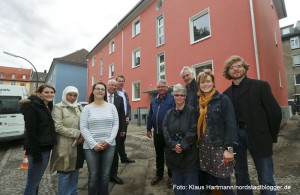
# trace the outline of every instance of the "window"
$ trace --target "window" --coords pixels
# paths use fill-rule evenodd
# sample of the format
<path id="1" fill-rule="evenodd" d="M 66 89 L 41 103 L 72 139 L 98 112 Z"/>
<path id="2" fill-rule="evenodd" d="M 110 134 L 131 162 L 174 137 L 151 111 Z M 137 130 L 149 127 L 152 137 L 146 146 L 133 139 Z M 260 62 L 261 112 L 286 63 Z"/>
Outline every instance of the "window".
<path id="1" fill-rule="evenodd" d="M 208 8 L 204 10 L 190 18 L 190 40 L 191 44 L 201 41 L 211 36 L 210 21 L 209 9 Z"/>
<path id="2" fill-rule="evenodd" d="M 96 58 L 97 57 L 93 56 L 92 61 L 92 67 L 94 67 L 96 62 Z"/>
<path id="3" fill-rule="evenodd" d="M 101 57 L 100 62 L 100 76 L 104 75 L 103 74 L 103 59 Z"/>
<path id="4" fill-rule="evenodd" d="M 22 75 L 22 79 L 26 79 L 26 75 Z"/>
<path id="5" fill-rule="evenodd" d="M 114 75 L 114 64 L 110 64 L 112 65 L 109 65 L 109 78 L 112 78 Z"/>
<path id="6" fill-rule="evenodd" d="M 290 33 L 290 28 L 286 28 L 282 29 L 282 35 L 285 35 Z"/>
<path id="7" fill-rule="evenodd" d="M 11 85 L 16 85 L 16 82 L 13 81 L 12 83 L 11 81 Z"/>
<path id="8" fill-rule="evenodd" d="M 133 21 L 132 26 L 132 37 L 134 37 L 139 34 L 140 34 L 140 17 L 137 18 L 137 19 Z"/>
<path id="9" fill-rule="evenodd" d="M 0 73 L 0 78 L 4 78 L 5 76 L 5 74 L 4 73 Z"/>
<path id="10" fill-rule="evenodd" d="M 0 114 L 13 114 L 20 113 L 18 102 L 21 100 L 21 96 L 0 96 L 0 105 L 1 109 L 0 110 Z"/>
<path id="11" fill-rule="evenodd" d="M 109 54 L 112 54 L 115 50 L 115 44 L 114 40 L 112 40 L 109 45 Z"/>
<path id="12" fill-rule="evenodd" d="M 136 101 L 140 100 L 140 81 L 135 81 L 137 82 L 133 82 L 132 85 L 132 101 Z"/>
<path id="13" fill-rule="evenodd" d="M 161 6 L 162 8 L 163 2 L 162 0 L 158 0 L 158 1 L 155 8 L 156 10 L 160 10 Z"/>
<path id="14" fill-rule="evenodd" d="M 296 74 L 294 75 L 295 85 L 300 85 L 300 74 Z"/>
<path id="15" fill-rule="evenodd" d="M 140 55 L 141 57 L 140 49 L 137 49 L 133 51 L 132 54 L 132 68 L 134 68 L 140 66 Z"/>
<path id="16" fill-rule="evenodd" d="M 157 71 L 158 75 L 157 80 L 164 79 L 166 79 L 165 64 L 165 56 L 164 52 L 157 55 Z"/>
<path id="17" fill-rule="evenodd" d="M 14 79 L 16 78 L 16 75 L 14 74 L 12 74 L 11 78 Z"/>
<path id="18" fill-rule="evenodd" d="M 92 79 L 91 83 L 92 87 L 95 83 L 95 75 L 92 75 Z"/>
<path id="19" fill-rule="evenodd" d="M 297 56 L 293 56 L 293 65 L 296 66 L 300 66 L 300 55 L 295 55 Z"/>
<path id="20" fill-rule="evenodd" d="M 291 49 L 294 49 L 299 48 L 299 37 L 292 37 L 294 38 L 290 38 Z"/>
<path id="21" fill-rule="evenodd" d="M 210 61 L 208 61 L 194 65 L 193 66 L 195 78 L 197 78 L 197 76 L 201 71 L 202 73 L 204 69 L 209 69 L 213 71 L 213 63 L 210 59 Z"/>
<path id="22" fill-rule="evenodd" d="M 157 40 L 157 46 L 159 46 L 165 43 L 164 38 L 164 17 L 163 15 L 159 15 L 161 16 L 157 17 L 157 34 L 156 32 L 157 36 L 156 34 Z"/>

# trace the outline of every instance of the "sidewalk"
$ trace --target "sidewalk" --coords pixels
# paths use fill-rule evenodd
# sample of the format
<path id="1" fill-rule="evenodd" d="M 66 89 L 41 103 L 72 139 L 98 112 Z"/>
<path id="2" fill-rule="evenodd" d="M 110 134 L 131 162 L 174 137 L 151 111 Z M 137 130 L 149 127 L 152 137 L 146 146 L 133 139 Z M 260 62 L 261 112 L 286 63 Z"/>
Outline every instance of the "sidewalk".
<path id="1" fill-rule="evenodd" d="M 126 164 L 119 164 L 119 176 L 125 181 L 125 185 L 116 185 L 111 182 L 109 187 L 111 195 L 129 195 L 133 194 L 140 195 L 164 195 L 173 194 L 173 190 L 166 188 L 167 177 L 166 170 L 163 181 L 155 186 L 151 186 L 150 182 L 155 174 L 155 153 L 152 138 L 151 140 L 146 137 L 146 133 L 145 126 L 139 126 L 131 124 L 128 129 L 128 134 L 126 142 L 126 151 L 129 157 L 136 160 L 136 163 Z M 293 195 L 300 194 L 300 168 L 299 164 L 300 156 L 300 117 L 294 120 L 289 120 L 285 126 L 281 129 L 278 141 L 274 146 L 274 157 L 275 178 L 277 186 L 290 186 L 291 190 L 282 190 L 277 193 L 278 195 L 293 194 Z M 27 171 L 21 171 L 17 169 L 22 163 L 24 153 L 22 149 L 23 145 L 19 143 L 11 146 L 6 152 L 0 163 L 0 195 L 23 194 L 27 175 Z M 39 195 L 53 195 L 57 194 L 57 174 L 49 175 L 49 167 L 41 180 Z M 87 191 L 88 173 L 86 163 L 80 171 L 80 175 L 78 187 L 79 189 L 79 195 L 88 195 Z M 255 168 L 250 157 L 249 163 L 249 167 L 252 185 L 258 185 L 257 180 L 257 176 Z M 260 194 L 259 191 L 254 191 L 254 194 Z M 234 185 L 234 176 L 232 178 Z"/>

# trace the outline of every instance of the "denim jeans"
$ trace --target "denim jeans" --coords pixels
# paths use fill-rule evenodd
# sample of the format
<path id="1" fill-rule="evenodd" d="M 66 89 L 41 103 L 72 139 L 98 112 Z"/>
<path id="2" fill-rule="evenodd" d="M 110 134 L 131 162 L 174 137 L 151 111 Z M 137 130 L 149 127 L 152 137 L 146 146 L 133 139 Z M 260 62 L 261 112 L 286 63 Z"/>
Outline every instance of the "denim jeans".
<path id="1" fill-rule="evenodd" d="M 24 193 L 24 195 L 37 195 L 40 182 L 45 171 L 47 167 L 49 161 L 51 150 L 49 150 L 41 153 L 43 161 L 42 163 L 33 164 L 33 156 L 30 154 L 28 154 L 28 161 L 29 167 L 28 165 L 27 181 Z"/>
<path id="2" fill-rule="evenodd" d="M 180 172 L 172 171 L 173 190 L 174 190 L 175 195 L 199 195 L 199 191 L 197 188 L 199 183 L 198 178 L 198 171 L 189 173 L 184 172 Z M 197 187 L 195 189 L 191 188 L 193 187 Z"/>
<path id="3" fill-rule="evenodd" d="M 228 187 L 232 186 L 231 183 L 231 179 L 230 177 L 224 178 L 218 178 L 210 174 L 208 174 L 208 177 L 209 185 L 214 186 L 221 186 Z M 234 191 L 232 190 L 234 189 L 220 189 L 220 190 L 222 194 L 223 195 L 235 195 Z"/>
<path id="4" fill-rule="evenodd" d="M 96 151 L 89 149 L 84 149 L 84 152 L 88 168 L 89 175 L 88 184 L 88 194 L 91 195 L 107 195 L 108 193 L 109 182 L 110 172 L 111 167 L 115 151 L 115 146 L 110 146 L 104 151 L 96 152 Z"/>
<path id="5" fill-rule="evenodd" d="M 154 144 L 156 155 L 156 174 L 158 177 L 162 177 L 164 173 L 164 169 L 165 153 L 165 148 L 166 146 L 164 138 L 162 133 L 158 133 L 158 134 L 154 132 Z M 172 177 L 172 173 L 171 169 L 168 168 L 168 176 L 171 177 Z"/>
<path id="6" fill-rule="evenodd" d="M 58 174 L 58 195 L 77 195 L 78 193 L 77 189 L 78 179 L 79 172 L 77 168 L 76 170 L 68 172 L 63 172 L 59 171 Z"/>
<path id="7" fill-rule="evenodd" d="M 247 149 L 248 149 L 253 160 L 257 171 L 259 185 L 268 186 L 272 189 L 274 185 L 275 187 L 275 182 L 273 178 L 274 171 L 273 164 L 272 156 L 264 157 L 257 157 L 253 155 L 251 149 L 251 145 L 248 139 L 247 130 L 245 129 L 238 129 L 239 146 L 235 148 L 236 155 L 235 156 L 236 163 L 235 168 L 235 172 L 236 182 L 237 186 L 244 186 L 251 185 L 248 169 L 247 158 Z M 237 189 L 237 195 L 253 195 L 252 190 L 241 190 Z M 277 191 L 265 190 L 261 190 L 261 195 L 275 195 Z"/>

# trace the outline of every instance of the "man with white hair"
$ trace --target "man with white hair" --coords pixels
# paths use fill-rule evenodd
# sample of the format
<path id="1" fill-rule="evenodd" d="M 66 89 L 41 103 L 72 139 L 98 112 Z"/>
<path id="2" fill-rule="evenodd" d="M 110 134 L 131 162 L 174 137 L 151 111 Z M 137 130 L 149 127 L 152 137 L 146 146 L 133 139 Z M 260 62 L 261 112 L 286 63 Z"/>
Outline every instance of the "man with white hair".
<path id="1" fill-rule="evenodd" d="M 187 66 L 184 66 L 181 71 L 180 74 L 180 75 L 183 79 L 183 80 L 186 85 L 187 93 L 186 102 L 187 104 L 193 106 L 195 109 L 197 105 L 197 98 L 198 86 L 196 81 L 194 77 L 194 74 L 191 68 Z"/>

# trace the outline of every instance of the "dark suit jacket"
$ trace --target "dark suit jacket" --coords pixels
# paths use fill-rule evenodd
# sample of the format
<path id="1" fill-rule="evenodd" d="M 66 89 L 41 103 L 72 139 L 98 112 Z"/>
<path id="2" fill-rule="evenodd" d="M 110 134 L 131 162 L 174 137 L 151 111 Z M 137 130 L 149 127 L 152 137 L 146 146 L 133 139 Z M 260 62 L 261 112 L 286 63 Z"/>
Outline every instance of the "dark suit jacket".
<path id="1" fill-rule="evenodd" d="M 246 77 L 242 81 L 240 85 L 242 85 L 240 90 L 242 90 L 238 98 L 240 103 L 240 107 L 243 115 L 245 119 L 246 127 L 250 144 L 251 144 L 253 155 L 260 157 L 269 156 L 273 154 L 272 148 L 273 144 L 277 142 L 278 132 L 279 134 L 280 125 L 282 117 L 281 109 L 279 105 L 273 95 L 270 88 L 269 84 L 265 81 L 250 79 Z M 232 87 L 231 85 L 224 93 L 233 101 Z"/>
<path id="2" fill-rule="evenodd" d="M 116 136 L 119 136 L 119 133 L 126 130 L 126 123 L 124 107 L 123 98 L 116 93 L 118 92 L 115 92 L 114 95 L 114 104 L 117 110 L 119 118 L 119 124 L 118 135 Z"/>

